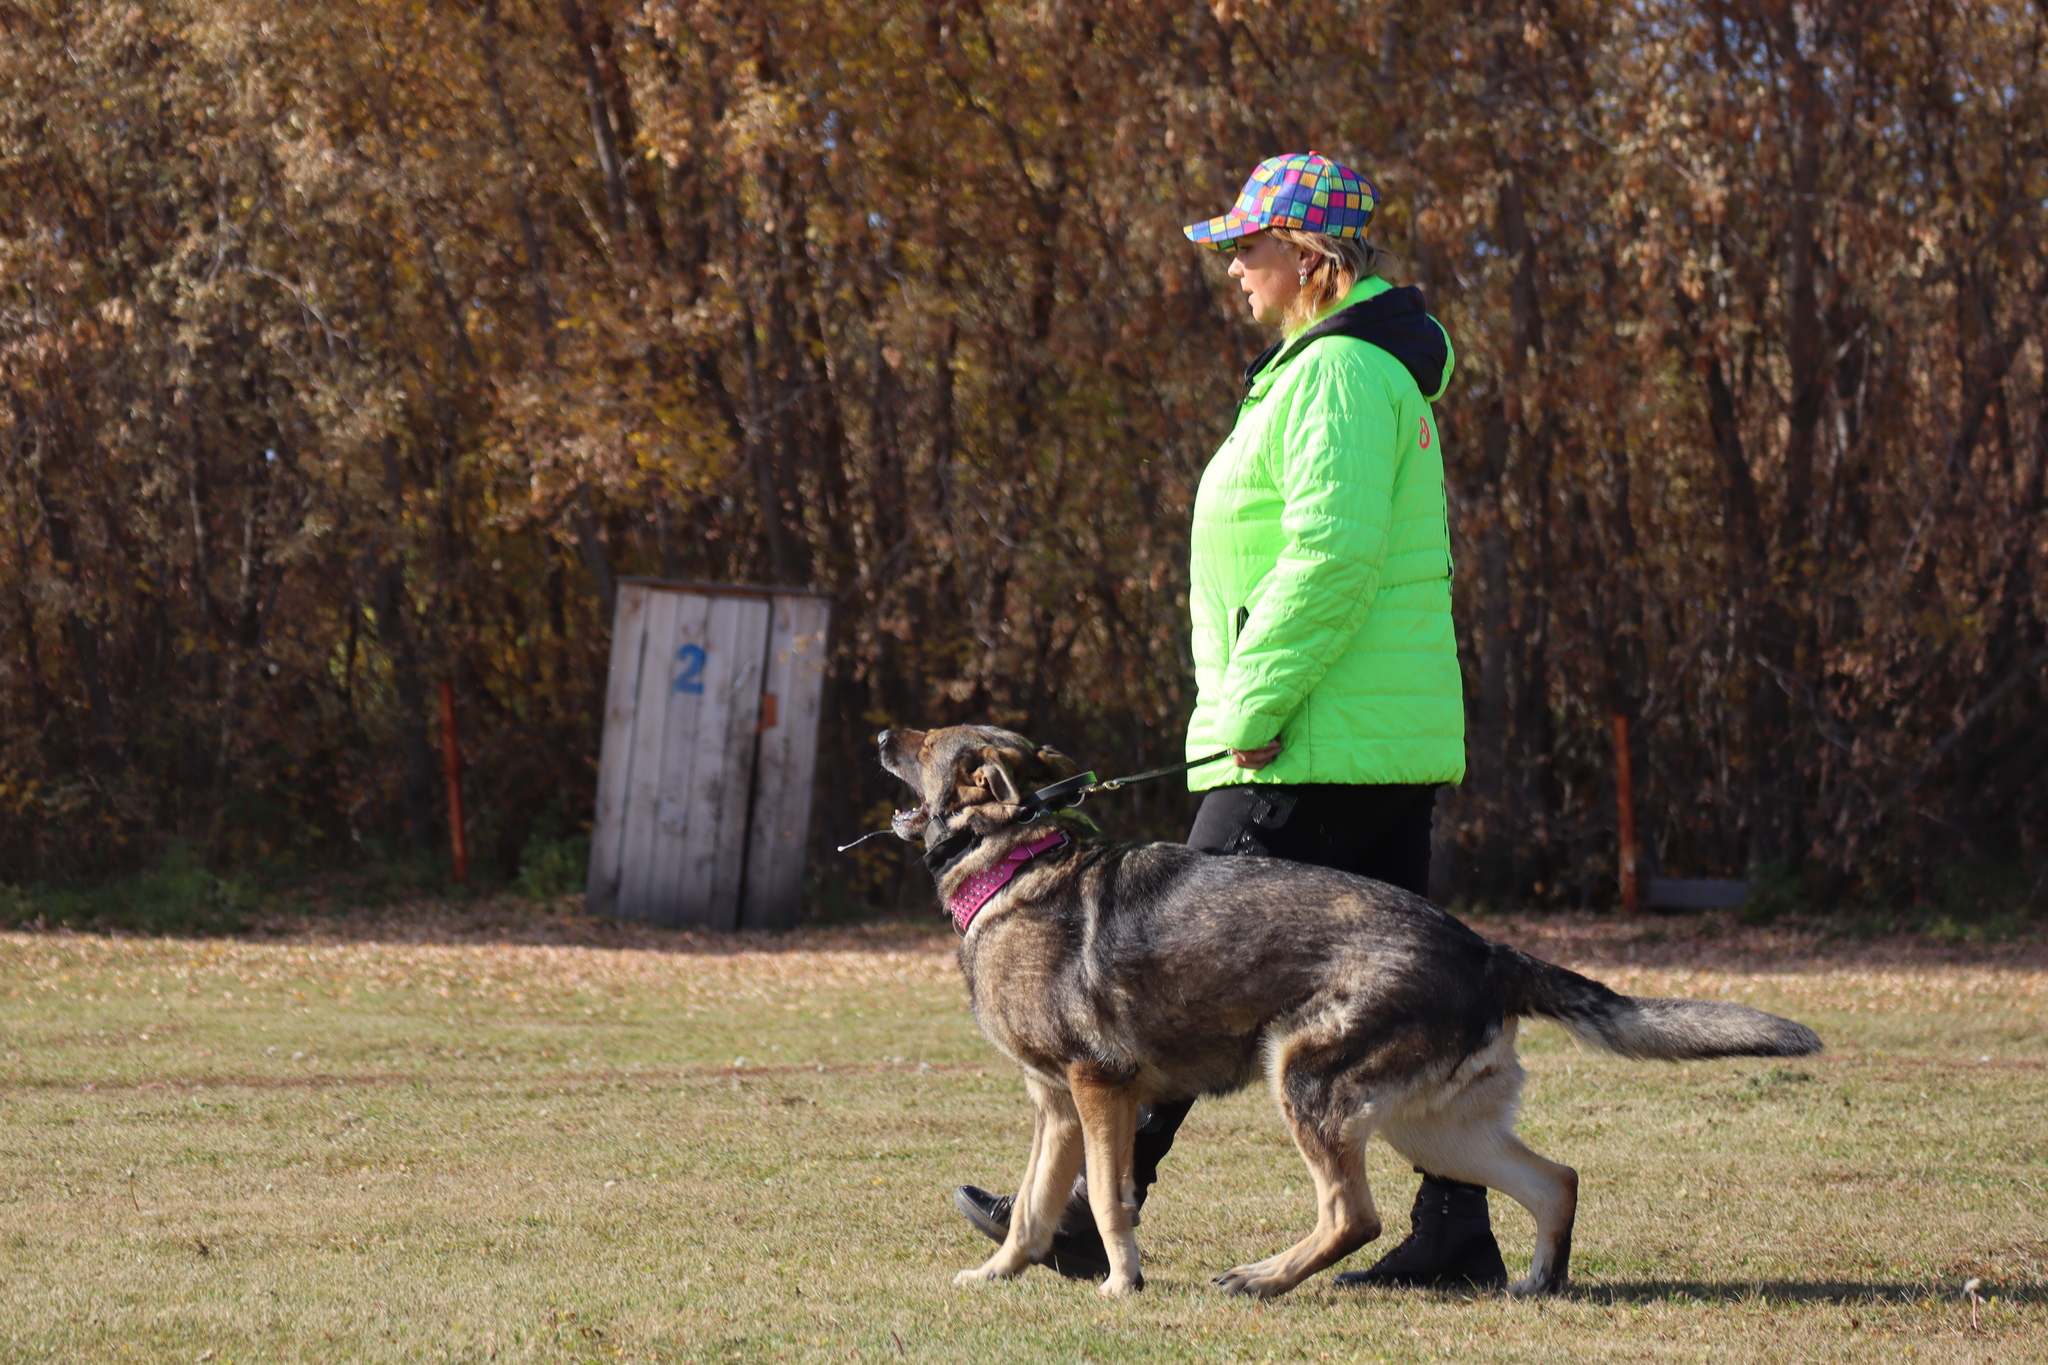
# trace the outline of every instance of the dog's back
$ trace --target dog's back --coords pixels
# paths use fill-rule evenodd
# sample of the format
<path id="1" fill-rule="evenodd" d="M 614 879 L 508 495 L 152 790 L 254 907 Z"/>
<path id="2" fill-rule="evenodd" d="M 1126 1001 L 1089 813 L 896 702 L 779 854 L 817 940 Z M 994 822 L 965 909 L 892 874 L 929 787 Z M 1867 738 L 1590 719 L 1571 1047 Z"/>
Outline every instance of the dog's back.
<path id="1" fill-rule="evenodd" d="M 1208 856 L 1175 844 L 1092 841 L 1079 846 L 962 945 L 962 965 L 984 1026 L 1011 1055 L 1047 1066 L 1080 1053 L 1145 1072 L 1149 1099 L 1180 1099 L 1238 1089 L 1260 1074 L 1262 1050 L 1303 1029 L 1362 1054 L 1390 1048 L 1412 1060 L 1416 1080 L 1441 1075 L 1494 1041 L 1508 1020 L 1534 1015 L 1552 1018 L 1589 1044 L 1639 1059 L 1803 1054 L 1821 1045 L 1806 1027 L 1723 1001 L 1634 1000 L 1587 978 L 1485 939 L 1440 909 L 1402 890 L 1364 878 L 1277 859 Z"/>

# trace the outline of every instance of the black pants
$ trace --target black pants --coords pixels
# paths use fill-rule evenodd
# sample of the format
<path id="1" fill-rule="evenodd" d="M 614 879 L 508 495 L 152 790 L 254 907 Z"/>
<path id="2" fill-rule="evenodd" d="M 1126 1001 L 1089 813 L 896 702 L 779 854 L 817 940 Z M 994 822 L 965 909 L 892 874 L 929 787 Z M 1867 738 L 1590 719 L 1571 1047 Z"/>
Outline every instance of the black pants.
<path id="1" fill-rule="evenodd" d="M 1249 785 L 1211 790 L 1205 797 L 1186 842 L 1189 847 L 1211 854 L 1270 856 L 1363 875 L 1427 897 L 1435 785 L 1302 784 L 1293 786 Z"/>
<path id="2" fill-rule="evenodd" d="M 1428 893 L 1433 813 L 1437 788 L 1432 785 L 1303 784 L 1299 785 L 1248 785 L 1211 790 L 1204 799 L 1186 844 L 1210 854 L 1278 857 L 1367 876 L 1424 896 Z M 1148 1107 L 1134 1138 L 1133 1176 L 1141 1201 L 1192 1105 L 1192 1100 Z"/>

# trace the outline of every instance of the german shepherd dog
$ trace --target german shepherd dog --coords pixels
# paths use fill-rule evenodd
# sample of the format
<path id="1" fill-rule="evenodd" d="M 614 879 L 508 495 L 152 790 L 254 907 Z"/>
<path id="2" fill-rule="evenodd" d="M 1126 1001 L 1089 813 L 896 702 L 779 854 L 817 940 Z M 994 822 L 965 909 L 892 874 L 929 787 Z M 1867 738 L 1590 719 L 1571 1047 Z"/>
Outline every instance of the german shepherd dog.
<path id="1" fill-rule="evenodd" d="M 981 1031 L 1020 1067 L 1036 1112 L 1031 1145 L 1004 1245 L 956 1285 L 1013 1277 L 1045 1258 L 1076 1174 L 1086 1162 L 1090 1203 L 1112 1268 L 1101 1292 L 1116 1297 L 1142 1289 L 1131 1159 L 1139 1106 L 1237 1092 L 1263 1071 L 1316 1185 L 1317 1225 L 1295 1246 L 1216 1277 L 1232 1293 L 1276 1297 L 1378 1236 L 1383 1226 L 1368 1189 L 1364 1145 L 1375 1131 L 1414 1164 L 1442 1177 L 1493 1187 L 1525 1206 L 1537 1222 L 1534 1258 L 1511 1294 L 1555 1293 L 1566 1284 L 1577 1195 L 1577 1172 L 1531 1152 L 1511 1132 L 1523 1075 L 1513 1046 L 1519 1018 L 1547 1016 L 1584 1042 L 1633 1059 L 1809 1055 L 1823 1045 L 1809 1027 L 1733 1003 L 1625 997 L 1590 979 L 1487 940 L 1419 897 L 1367 878 L 1273 858 L 1208 856 L 1178 844 L 1108 841 L 1074 811 L 1035 814 L 1026 792 L 1077 772 L 1071 760 L 1005 729 L 964 726 L 878 735 L 882 765 L 916 790 L 919 804 L 891 821 L 898 837 L 925 843 L 940 897 L 964 932 L 957 956 Z"/>

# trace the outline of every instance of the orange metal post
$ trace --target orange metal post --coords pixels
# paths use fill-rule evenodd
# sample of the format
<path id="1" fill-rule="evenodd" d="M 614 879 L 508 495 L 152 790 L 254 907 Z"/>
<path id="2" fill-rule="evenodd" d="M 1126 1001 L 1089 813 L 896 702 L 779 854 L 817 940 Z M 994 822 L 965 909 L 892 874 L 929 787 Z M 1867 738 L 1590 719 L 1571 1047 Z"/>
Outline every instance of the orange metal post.
<path id="1" fill-rule="evenodd" d="M 1635 915 L 1640 909 L 1640 881 L 1638 870 L 1635 830 L 1629 720 L 1625 714 L 1615 713 L 1611 717 L 1617 756 L 1617 789 L 1619 868 L 1623 911 Z"/>
<path id="2" fill-rule="evenodd" d="M 443 678 L 439 684 L 450 837 L 454 880 L 465 885 L 468 877 L 468 857 L 461 785 L 462 774 L 460 749 L 456 727 L 455 700 L 452 681 Z"/>

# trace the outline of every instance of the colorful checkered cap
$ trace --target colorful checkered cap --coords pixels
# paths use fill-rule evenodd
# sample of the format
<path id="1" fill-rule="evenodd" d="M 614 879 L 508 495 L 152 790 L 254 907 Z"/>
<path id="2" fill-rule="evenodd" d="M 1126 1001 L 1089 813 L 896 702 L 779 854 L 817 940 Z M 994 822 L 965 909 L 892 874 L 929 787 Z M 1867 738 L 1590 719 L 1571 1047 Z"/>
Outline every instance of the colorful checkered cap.
<path id="1" fill-rule="evenodd" d="M 1339 237 L 1362 237 L 1380 197 L 1376 188 L 1359 173 L 1311 151 L 1268 158 L 1252 172 L 1234 206 L 1224 215 L 1184 226 L 1183 232 L 1192 242 L 1227 251 L 1235 240 L 1270 227 L 1294 228 Z"/>

